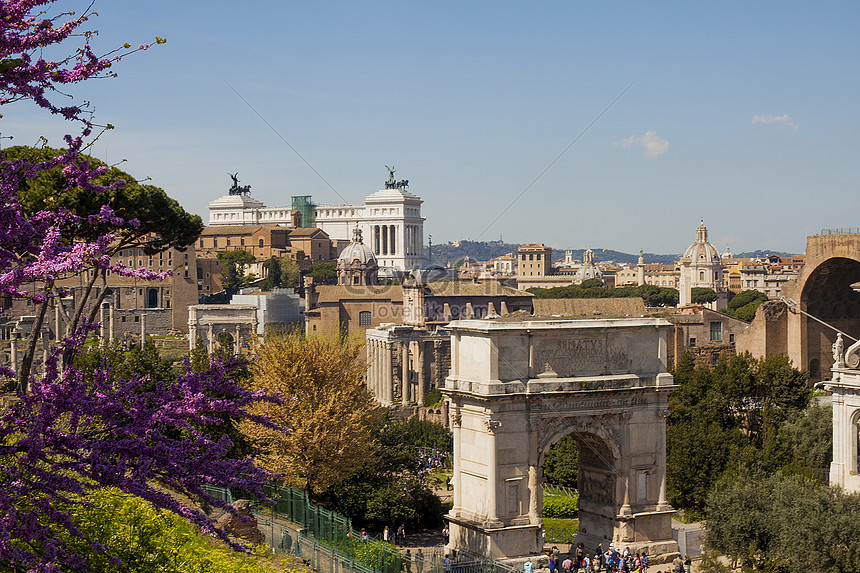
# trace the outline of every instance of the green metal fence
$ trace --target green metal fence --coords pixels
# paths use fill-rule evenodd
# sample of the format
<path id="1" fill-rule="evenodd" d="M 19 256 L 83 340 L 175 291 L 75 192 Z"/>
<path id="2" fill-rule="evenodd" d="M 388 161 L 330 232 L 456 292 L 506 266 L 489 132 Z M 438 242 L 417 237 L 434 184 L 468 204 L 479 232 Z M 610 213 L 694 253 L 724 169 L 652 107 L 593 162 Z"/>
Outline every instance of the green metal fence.
<path id="1" fill-rule="evenodd" d="M 254 503 L 253 510 L 260 530 L 274 553 L 291 554 L 300 557 L 313 569 L 321 573 L 446 573 L 445 552 L 441 549 L 436 549 L 420 556 L 416 553 L 402 551 L 389 543 L 375 539 L 362 539 L 360 533 L 353 528 L 350 519 L 312 503 L 306 492 L 289 487 L 268 487 L 263 490 L 275 503 L 271 505 Z M 514 573 L 517 569 L 494 560 L 462 555 L 451 558 L 450 573 Z M 205 493 L 228 504 L 239 498 L 255 500 L 247 492 L 204 486 Z"/>

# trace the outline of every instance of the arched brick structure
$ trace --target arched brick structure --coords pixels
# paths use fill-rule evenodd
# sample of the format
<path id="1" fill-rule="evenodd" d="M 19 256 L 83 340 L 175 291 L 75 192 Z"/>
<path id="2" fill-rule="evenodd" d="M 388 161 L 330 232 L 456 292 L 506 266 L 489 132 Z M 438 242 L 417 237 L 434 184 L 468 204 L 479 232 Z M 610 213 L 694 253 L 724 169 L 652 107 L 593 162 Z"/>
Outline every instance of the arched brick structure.
<path id="1" fill-rule="evenodd" d="M 852 337 L 860 338 L 860 294 L 852 289 L 851 285 L 860 281 L 860 234 L 815 234 L 807 238 L 806 260 L 802 272 L 782 287 L 783 296 L 797 305 L 799 309 L 832 325 Z M 738 352 L 747 351 L 756 356 L 783 354 L 789 356 L 796 367 L 809 370 L 811 383 L 829 379 L 832 362 L 832 345 L 836 339 L 836 332 L 792 308 L 786 309 L 784 303 L 772 301 L 761 306 L 747 332 L 736 339 Z"/>

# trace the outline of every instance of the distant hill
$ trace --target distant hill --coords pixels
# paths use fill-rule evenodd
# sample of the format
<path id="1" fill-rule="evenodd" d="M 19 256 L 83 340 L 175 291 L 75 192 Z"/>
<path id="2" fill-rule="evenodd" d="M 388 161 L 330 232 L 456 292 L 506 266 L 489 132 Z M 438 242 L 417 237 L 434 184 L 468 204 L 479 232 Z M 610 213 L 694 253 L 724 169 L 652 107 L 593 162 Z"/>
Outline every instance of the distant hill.
<path id="1" fill-rule="evenodd" d="M 755 250 L 757 251 L 746 252 L 737 254 L 733 254 L 733 257 L 738 258 L 763 258 L 769 255 L 775 255 L 781 257 L 788 257 L 797 256 L 797 253 L 792 253 L 776 251 L 771 251 Z"/>
<path id="2" fill-rule="evenodd" d="M 522 244 L 493 241 L 488 242 L 463 240 L 455 243 L 437 244 L 432 245 L 432 263 L 443 266 L 449 262 L 455 266 L 460 264 L 466 256 L 475 261 L 484 261 L 510 253 L 515 253 Z M 638 254 L 631 254 L 605 249 L 593 249 L 597 262 L 610 261 L 633 264 L 638 262 Z M 644 258 L 647 263 L 673 264 L 681 256 L 676 254 L 662 255 L 651 253 L 645 253 Z M 553 261 L 564 260 L 565 249 L 553 248 Z M 582 260 L 585 249 L 573 249 L 573 255 L 576 260 Z"/>
<path id="3" fill-rule="evenodd" d="M 515 253 L 521 245 L 516 243 L 507 243 L 500 241 L 473 241 L 464 240 L 453 243 L 437 244 L 432 245 L 432 264 L 444 266 L 449 262 L 457 267 L 467 255 L 472 261 L 486 261 L 510 253 Z M 637 264 L 639 255 L 620 252 L 606 249 L 594 248 L 596 262 L 613 261 L 617 263 Z M 673 264 L 680 258 L 682 254 L 666 254 L 644 253 L 645 263 Z M 757 250 L 749 252 L 734 254 L 735 258 L 761 258 L 771 254 L 786 258 L 796 254 L 786 252 Z M 553 248 L 553 261 L 563 261 L 565 249 Z M 573 256 L 577 261 L 582 261 L 585 249 L 573 249 Z"/>

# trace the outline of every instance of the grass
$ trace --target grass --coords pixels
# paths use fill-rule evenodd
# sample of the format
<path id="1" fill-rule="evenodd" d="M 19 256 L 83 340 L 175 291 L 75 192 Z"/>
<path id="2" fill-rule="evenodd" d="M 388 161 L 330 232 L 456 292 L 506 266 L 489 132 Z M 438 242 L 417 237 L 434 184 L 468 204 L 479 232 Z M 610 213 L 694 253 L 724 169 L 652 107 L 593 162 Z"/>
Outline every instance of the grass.
<path id="1" fill-rule="evenodd" d="M 578 530 L 579 524 L 579 519 L 555 518 L 543 518 L 543 522 L 546 533 L 546 541 L 548 544 L 571 543 Z"/>
<path id="2" fill-rule="evenodd" d="M 444 487 L 447 479 L 453 477 L 453 470 L 439 470 L 427 474 L 426 478 L 428 483 L 440 487 Z"/>

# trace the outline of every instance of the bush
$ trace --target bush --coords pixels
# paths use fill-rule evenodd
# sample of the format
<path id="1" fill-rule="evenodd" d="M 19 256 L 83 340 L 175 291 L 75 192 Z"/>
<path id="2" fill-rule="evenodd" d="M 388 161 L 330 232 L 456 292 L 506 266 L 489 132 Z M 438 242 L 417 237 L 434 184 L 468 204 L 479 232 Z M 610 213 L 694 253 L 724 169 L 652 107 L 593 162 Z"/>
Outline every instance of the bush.
<path id="1" fill-rule="evenodd" d="M 544 499 L 542 516 L 549 518 L 574 518 L 578 516 L 578 497 L 550 497 Z"/>

